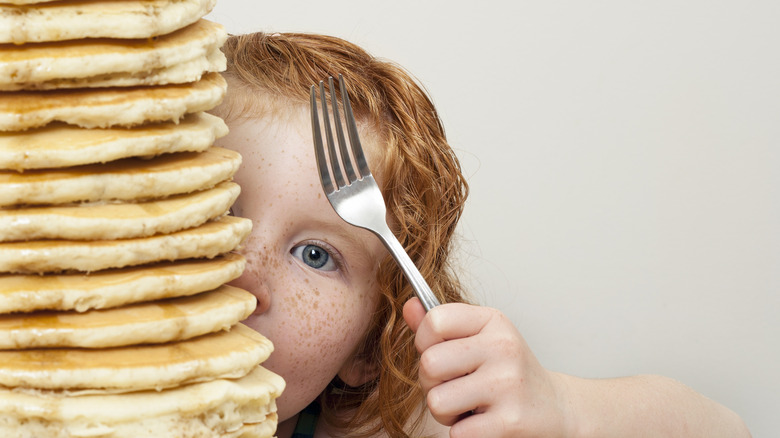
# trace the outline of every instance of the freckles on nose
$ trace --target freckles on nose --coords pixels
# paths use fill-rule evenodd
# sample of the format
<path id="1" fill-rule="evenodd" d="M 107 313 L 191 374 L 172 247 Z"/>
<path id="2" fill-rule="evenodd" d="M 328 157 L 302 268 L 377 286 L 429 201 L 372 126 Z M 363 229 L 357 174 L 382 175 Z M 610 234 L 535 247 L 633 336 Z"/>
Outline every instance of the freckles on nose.
<path id="1" fill-rule="evenodd" d="M 278 274 L 273 272 L 272 261 L 273 257 L 269 256 L 265 247 L 255 240 L 254 242 L 249 242 L 239 251 L 247 260 L 245 269 L 242 275 L 237 279 L 229 283 L 232 285 L 244 289 L 252 293 L 257 298 L 257 305 L 254 314 L 257 315 L 265 312 L 270 308 L 272 299 L 272 291 L 267 279 L 275 278 L 279 278 Z"/>
<path id="2" fill-rule="evenodd" d="M 230 285 L 247 291 L 251 293 L 255 296 L 257 303 L 253 314 L 260 314 L 266 312 L 270 306 L 270 294 L 267 285 L 261 281 L 256 272 L 245 270 L 245 272 L 238 278 L 228 283 Z"/>

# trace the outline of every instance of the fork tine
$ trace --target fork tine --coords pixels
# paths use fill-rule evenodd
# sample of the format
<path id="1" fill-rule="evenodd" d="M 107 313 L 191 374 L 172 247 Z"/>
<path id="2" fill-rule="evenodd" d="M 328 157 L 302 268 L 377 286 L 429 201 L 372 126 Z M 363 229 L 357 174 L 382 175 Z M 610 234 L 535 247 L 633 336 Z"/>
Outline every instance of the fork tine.
<path id="1" fill-rule="evenodd" d="M 339 81 L 344 105 L 345 118 L 353 154 L 361 178 L 370 175 L 371 173 L 366 160 L 359 137 L 355 119 L 352 110 L 343 76 L 339 73 Z"/>
<path id="2" fill-rule="evenodd" d="M 324 85 L 324 81 L 319 82 L 324 124 L 324 128 L 328 149 L 331 168 L 335 182 L 338 187 L 342 187 L 346 185 L 346 182 L 342 173 L 333 137 L 330 118 Z M 331 88 L 331 96 L 335 91 Z M 336 110 L 334 107 L 334 113 Z"/>
<path id="3" fill-rule="evenodd" d="M 320 120 L 317 108 L 317 99 L 316 86 L 312 85 L 310 90 L 311 106 L 311 112 L 313 136 L 315 147 L 315 155 L 320 178 L 323 188 L 326 193 L 331 193 L 335 191 L 334 185 L 329 173 L 324 148 L 322 136 L 320 129 Z"/>
<path id="4" fill-rule="evenodd" d="M 338 104 L 337 102 L 333 77 L 329 77 L 329 87 L 331 91 L 331 105 L 333 112 L 334 123 L 336 130 L 336 135 L 338 142 L 341 159 L 348 181 L 351 183 L 357 180 L 358 178 L 352 165 L 352 161 L 349 155 L 339 113 Z M 343 80 L 340 83 L 340 87 L 343 96 L 344 91 Z"/>

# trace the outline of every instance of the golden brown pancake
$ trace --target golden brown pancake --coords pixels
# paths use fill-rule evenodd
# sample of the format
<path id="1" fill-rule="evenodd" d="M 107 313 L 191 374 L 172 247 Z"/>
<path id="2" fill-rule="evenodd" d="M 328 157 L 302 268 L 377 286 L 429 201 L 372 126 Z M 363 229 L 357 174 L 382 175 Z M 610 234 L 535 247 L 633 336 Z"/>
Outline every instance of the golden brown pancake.
<path id="1" fill-rule="evenodd" d="M 0 274 L 0 313 L 25 312 L 40 310 L 75 310 L 81 312 L 93 309 L 110 308 L 127 304 L 181 296 L 187 296 L 213 289 L 240 276 L 246 264 L 244 257 L 233 252 L 210 259 L 191 259 L 118 269 L 105 270 L 89 273 L 48 274 L 44 275 L 34 274 L 26 275 Z"/>
<path id="2" fill-rule="evenodd" d="M 212 109 L 223 100 L 227 85 L 223 77 L 218 73 L 208 73 L 201 79 L 192 83 L 116 88 L 4 92 L 0 94 L 0 131 L 21 131 L 46 125 L 51 122 L 58 121 L 86 128 L 107 128 L 113 126 L 131 126 L 147 122 L 178 121 L 186 114 Z"/>
<path id="3" fill-rule="evenodd" d="M 206 113 L 196 113 L 188 116 L 178 123 L 172 122 L 142 125 L 129 128 L 85 129 L 63 124 L 49 125 L 43 128 L 20 132 L 0 132 L 0 169 L 22 170 L 66 167 L 105 162 L 136 156 L 149 157 L 164 153 L 185 152 L 201 152 L 211 146 L 217 138 L 226 135 L 228 128 L 221 119 Z"/>
<path id="4" fill-rule="evenodd" d="M 225 214 L 239 195 L 240 189 L 236 183 L 224 182 L 211 189 L 142 202 L 68 204 L 64 205 L 0 208 L 0 242 L 7 241 L 54 239 L 77 240 L 106 240 L 145 237 L 157 234 L 165 234 L 201 225 L 207 221 Z"/>
<path id="5" fill-rule="evenodd" d="M 0 387 L 34 388 L 52 390 L 61 389 L 100 392 L 122 392 L 168 388 L 189 383 L 212 380 L 218 378 L 236 378 L 242 376 L 267 359 L 273 350 L 273 346 L 268 339 L 243 324 L 237 324 L 228 331 L 221 331 L 175 343 L 138 345 L 103 349 L 84 349 L 58 348 L 15 350 L 0 350 Z"/>
<path id="6" fill-rule="evenodd" d="M 17 436 L 22 429 L 32 437 L 57 436 L 86 437 L 139 438 L 174 437 L 247 437 L 246 432 L 255 433 L 250 428 L 255 428 L 267 438 L 273 435 L 277 421 L 275 400 L 282 392 L 285 385 L 281 377 L 257 365 L 245 376 L 235 379 L 220 379 L 185 385 L 159 391 L 151 390 L 117 394 L 95 392 L 91 393 L 73 394 L 65 391 L 15 390 L 0 388 L 0 436 Z"/>
<path id="7" fill-rule="evenodd" d="M 224 285 L 214 290 L 191 296 L 146 302 L 103 310 L 93 310 L 82 313 L 46 311 L 33 313 L 0 315 L 0 349 L 17 349 L 59 347 L 104 348 L 149 343 L 161 343 L 183 340 L 229 328 L 250 315 L 256 307 L 256 299 L 251 293 L 234 287 Z"/>
<path id="8" fill-rule="evenodd" d="M 0 46 L 0 90 L 12 91 L 17 90 L 151 85 L 192 82 L 198 80 L 204 73 L 224 71 L 226 64 L 225 56 L 219 49 L 227 38 L 227 34 L 221 25 L 203 19 L 178 31 L 153 39 L 135 39 L 131 40 L 105 39 L 75 40 L 50 43 L 35 43 L 19 45 L 6 44 Z"/>
<path id="9" fill-rule="evenodd" d="M 146 38 L 168 33 L 189 25 L 210 12 L 216 1 L 212 0 L 116 0 L 84 1 L 70 0 L 51 2 L 11 1 L 5 0 L 0 6 L 0 43 L 20 43 L 69 40 L 84 38 Z M 28 3 L 38 3 L 32 6 Z"/>
<path id="10" fill-rule="evenodd" d="M 201 153 L 186 152 L 162 155 L 150 160 L 131 158 L 108 163 L 49 170 L 34 170 L 23 172 L 0 170 L 0 207 L 23 204 L 59 204 L 71 202 L 130 201 L 159 198 L 171 195 L 206 189 L 231 178 L 240 164 L 242 158 L 237 152 L 222 148 L 212 147 Z"/>
<path id="11" fill-rule="evenodd" d="M 194 258 L 209 258 L 232 251 L 248 236 L 252 226 L 251 220 L 230 216 L 224 216 L 201 226 L 173 233 L 133 239 L 90 241 L 47 240 L 0 243 L 0 272 L 29 274 L 34 273 L 59 272 L 72 270 L 86 272 L 144 264 L 160 261 Z"/>

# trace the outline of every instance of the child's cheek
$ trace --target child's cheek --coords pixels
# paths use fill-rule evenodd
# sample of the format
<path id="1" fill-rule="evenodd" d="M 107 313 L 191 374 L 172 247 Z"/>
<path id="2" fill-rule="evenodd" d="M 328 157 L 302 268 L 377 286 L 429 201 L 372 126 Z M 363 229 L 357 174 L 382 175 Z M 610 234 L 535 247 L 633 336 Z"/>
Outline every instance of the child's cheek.
<path id="1" fill-rule="evenodd" d="M 367 317 L 368 309 L 363 308 L 364 304 L 348 290 L 342 290 L 320 287 L 312 287 L 290 297 L 289 305 L 293 313 L 301 315 L 300 328 L 301 342 L 306 344 L 311 353 L 324 359 L 329 363 L 339 368 L 345 362 L 367 330 Z"/>

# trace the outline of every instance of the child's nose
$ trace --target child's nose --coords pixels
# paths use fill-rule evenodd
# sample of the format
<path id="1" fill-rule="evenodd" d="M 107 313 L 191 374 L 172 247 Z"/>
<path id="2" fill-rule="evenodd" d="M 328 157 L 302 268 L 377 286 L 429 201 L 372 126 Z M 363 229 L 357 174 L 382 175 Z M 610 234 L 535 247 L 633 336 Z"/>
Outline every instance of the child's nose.
<path id="1" fill-rule="evenodd" d="M 243 289 L 253 294 L 257 300 L 257 306 L 253 314 L 260 314 L 266 312 L 270 306 L 271 300 L 270 291 L 268 287 L 257 274 L 245 269 L 245 272 L 238 278 L 230 282 L 229 285 Z"/>
<path id="2" fill-rule="evenodd" d="M 235 279 L 228 283 L 229 285 L 243 289 L 251 292 L 251 281 L 249 280 L 247 272 L 244 272 L 241 276 Z"/>

